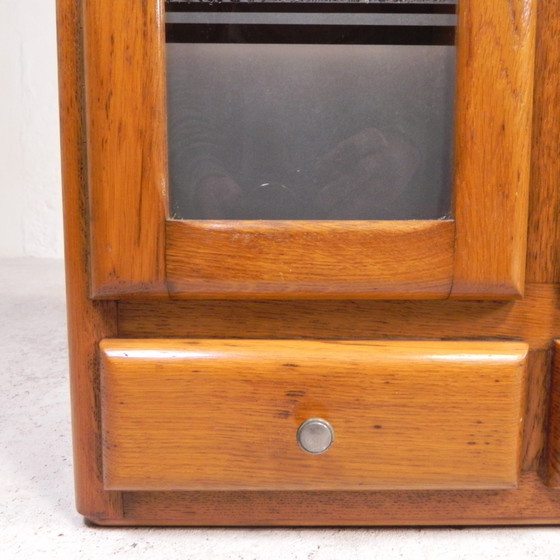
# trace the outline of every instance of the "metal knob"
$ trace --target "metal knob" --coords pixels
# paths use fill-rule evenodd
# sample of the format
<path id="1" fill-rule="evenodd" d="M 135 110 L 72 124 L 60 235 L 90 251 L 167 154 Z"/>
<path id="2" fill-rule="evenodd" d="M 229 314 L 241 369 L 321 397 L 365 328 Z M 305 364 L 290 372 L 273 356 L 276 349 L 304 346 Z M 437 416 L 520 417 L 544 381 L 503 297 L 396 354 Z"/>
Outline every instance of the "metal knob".
<path id="1" fill-rule="evenodd" d="M 297 439 L 298 443 L 303 450 L 312 454 L 320 454 L 326 452 L 330 447 L 334 440 L 334 431 L 331 425 L 326 420 L 319 418 L 313 418 L 307 420 L 300 425 L 297 432 Z"/>

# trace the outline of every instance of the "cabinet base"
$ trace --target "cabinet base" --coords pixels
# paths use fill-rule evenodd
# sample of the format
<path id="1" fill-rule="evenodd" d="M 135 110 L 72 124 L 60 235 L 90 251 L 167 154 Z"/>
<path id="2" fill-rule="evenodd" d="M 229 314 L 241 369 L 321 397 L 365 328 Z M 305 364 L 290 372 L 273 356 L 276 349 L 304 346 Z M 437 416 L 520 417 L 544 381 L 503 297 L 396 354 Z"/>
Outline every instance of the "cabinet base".
<path id="1" fill-rule="evenodd" d="M 107 526 L 249 526 L 444 526 L 515 525 L 548 525 L 560 523 L 560 492 L 547 488 L 535 472 L 522 475 L 519 489 L 487 491 L 421 491 L 337 492 L 128 492 L 122 493 L 124 515 L 118 518 L 106 518 L 96 515 L 85 515 L 92 524 Z"/>

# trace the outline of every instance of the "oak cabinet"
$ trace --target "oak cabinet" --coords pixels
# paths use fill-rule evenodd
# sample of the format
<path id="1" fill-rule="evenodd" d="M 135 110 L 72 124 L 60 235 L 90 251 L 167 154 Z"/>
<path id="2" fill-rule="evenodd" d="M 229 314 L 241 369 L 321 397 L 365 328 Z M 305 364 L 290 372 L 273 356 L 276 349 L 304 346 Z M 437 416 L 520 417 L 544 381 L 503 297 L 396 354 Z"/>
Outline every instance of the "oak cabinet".
<path id="1" fill-rule="evenodd" d="M 58 11 L 69 327 L 78 510 L 97 524 L 284 525 L 547 523 L 560 521 L 560 496 L 557 492 L 556 381 L 550 386 L 553 340 L 559 336 L 560 165 L 557 160 L 560 56 L 555 38 L 560 30 L 560 2 L 459 0 L 443 2 L 345 4 L 343 9 L 291 4 L 296 17 L 292 26 L 278 24 L 284 34 L 297 27 L 299 45 L 308 30 L 322 37 L 310 51 L 292 50 L 294 72 L 340 56 L 330 20 L 345 13 L 346 32 L 359 30 L 358 44 L 369 45 L 371 35 L 390 53 L 397 34 L 386 22 L 408 21 L 418 45 L 429 35 L 431 16 L 443 25 L 454 59 L 453 121 L 441 144 L 450 158 L 448 211 L 400 220 L 396 211 L 368 219 L 367 202 L 347 203 L 340 194 L 326 211 L 323 201 L 336 188 L 356 193 L 351 177 L 382 200 L 385 177 L 414 189 L 439 169 L 421 158 L 429 151 L 402 134 L 401 105 L 393 109 L 392 121 L 346 133 L 305 171 L 306 193 L 289 194 L 294 219 L 252 216 L 246 198 L 257 190 L 223 169 L 213 152 L 226 153 L 230 165 L 249 143 L 266 154 L 268 129 L 254 140 L 265 111 L 223 148 L 212 139 L 224 134 L 213 115 L 234 113 L 238 84 L 226 87 L 252 58 L 262 57 L 259 73 L 279 59 L 278 50 L 256 47 L 284 40 L 263 38 L 261 22 L 289 11 L 272 3 L 223 5 L 155 0 L 58 0 Z M 185 72 L 186 89 L 217 67 L 220 87 L 207 86 L 215 110 L 203 114 L 188 96 L 184 157 L 203 162 L 219 193 L 243 191 L 235 213 L 221 215 L 207 200 L 185 195 L 187 214 L 190 204 L 210 209 L 209 215 L 179 216 L 170 203 L 174 133 L 168 118 L 171 68 L 166 63 L 166 4 L 169 37 L 183 36 L 195 44 L 229 44 L 216 21 L 241 21 L 246 45 L 222 65 L 220 57 L 236 48 L 191 50 L 205 55 Z M 264 174 L 257 182 L 271 208 L 291 187 Z M 348 61 L 366 60 L 374 51 L 351 49 L 321 75 L 350 72 Z M 334 163 L 354 152 L 364 150 L 337 183 Z M 297 118 L 332 99 L 313 95 Z M 284 83 L 264 80 L 251 102 Z M 403 83 L 409 70 L 390 70 L 396 84 Z M 363 118 L 349 107 L 339 122 Z M 345 80 L 344 92 L 368 86 Z M 423 116 L 422 131 L 440 126 Z M 307 149 L 314 133 L 295 150 Z M 210 12 L 218 32 L 205 20 Z"/>

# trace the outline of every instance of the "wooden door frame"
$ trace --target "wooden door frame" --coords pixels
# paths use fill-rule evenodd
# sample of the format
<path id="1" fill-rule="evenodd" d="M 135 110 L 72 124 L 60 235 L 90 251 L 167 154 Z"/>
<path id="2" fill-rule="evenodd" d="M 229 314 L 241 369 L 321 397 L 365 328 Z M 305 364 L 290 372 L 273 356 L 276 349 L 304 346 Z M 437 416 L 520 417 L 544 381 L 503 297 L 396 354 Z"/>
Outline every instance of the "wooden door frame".
<path id="1" fill-rule="evenodd" d="M 165 23 L 164 0 L 83 0 L 84 48 L 91 261 L 90 296 L 101 299 L 168 298 L 338 298 L 412 299 L 417 298 L 510 299 L 523 295 L 529 185 L 536 0 L 500 0 L 489 4 L 483 0 L 462 0 L 459 5 L 454 201 L 454 219 L 445 221 L 393 222 L 287 222 L 180 221 L 168 220 L 167 183 L 167 144 L 165 93 Z"/>

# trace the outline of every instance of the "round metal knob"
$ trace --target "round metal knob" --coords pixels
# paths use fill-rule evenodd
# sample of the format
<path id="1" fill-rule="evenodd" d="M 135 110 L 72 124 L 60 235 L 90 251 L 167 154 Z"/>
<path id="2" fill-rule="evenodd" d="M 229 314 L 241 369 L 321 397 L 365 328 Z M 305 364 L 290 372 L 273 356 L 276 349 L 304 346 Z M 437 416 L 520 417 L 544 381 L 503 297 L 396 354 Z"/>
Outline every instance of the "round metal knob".
<path id="1" fill-rule="evenodd" d="M 319 418 L 313 418 L 307 420 L 300 425 L 297 434 L 297 439 L 298 443 L 303 450 L 309 453 L 316 454 L 320 454 L 326 452 L 330 447 L 334 440 L 334 431 L 331 425 L 326 420 Z"/>

